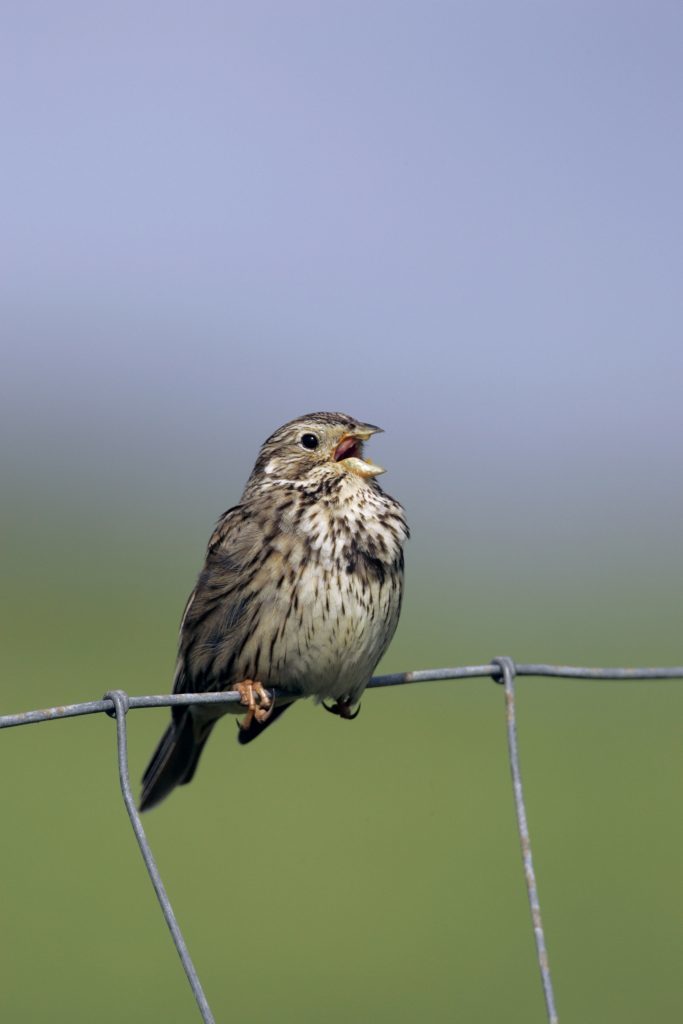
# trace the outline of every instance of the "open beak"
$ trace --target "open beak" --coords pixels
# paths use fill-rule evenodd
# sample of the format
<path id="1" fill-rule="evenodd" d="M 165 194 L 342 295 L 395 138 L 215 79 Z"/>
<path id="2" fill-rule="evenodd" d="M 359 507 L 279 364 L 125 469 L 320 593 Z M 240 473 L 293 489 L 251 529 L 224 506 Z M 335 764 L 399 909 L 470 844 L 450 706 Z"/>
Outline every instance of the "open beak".
<path id="1" fill-rule="evenodd" d="M 361 477 L 370 478 L 381 474 L 386 471 L 363 457 L 363 442 L 369 439 L 375 433 L 382 432 L 382 428 L 367 424 L 361 424 L 353 431 L 342 435 L 335 449 L 333 457 L 334 461 L 342 464 L 343 468 Z"/>

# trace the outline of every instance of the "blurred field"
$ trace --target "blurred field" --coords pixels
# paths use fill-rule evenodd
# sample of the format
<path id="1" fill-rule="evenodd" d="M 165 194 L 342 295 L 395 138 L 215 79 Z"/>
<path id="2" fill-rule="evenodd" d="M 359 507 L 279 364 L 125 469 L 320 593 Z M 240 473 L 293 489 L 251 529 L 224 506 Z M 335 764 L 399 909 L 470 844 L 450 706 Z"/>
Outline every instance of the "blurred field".
<path id="1" fill-rule="evenodd" d="M 372 692 L 355 724 L 342 723 L 309 704 L 300 706 L 257 745 L 238 750 L 229 718 L 217 730 L 194 782 L 144 819 L 156 856 L 217 1019 L 317 1021 L 544 1021 L 518 848 L 506 757 L 502 693 L 488 680 Z M 682 683 L 604 684 L 525 680 L 518 683 L 521 748 L 542 903 L 561 1019 L 585 1024 L 677 1019 L 683 1012 L 681 989 L 680 795 Z M 195 1020 L 195 1009 L 129 827 L 117 787 L 114 723 L 101 716 L 5 731 L 0 737 L 4 803 L 1 1018 L 13 1021 Z M 178 617 L 200 561 L 209 525 L 199 516 L 140 518 L 74 493 L 48 508 L 28 505 L 8 513 L 9 561 L 3 587 L 2 712 L 97 697 L 110 687 L 162 693 L 170 687 Z M 444 563 L 418 533 L 409 553 L 408 596 L 398 636 L 382 666 L 384 670 L 479 662 L 504 652 L 523 660 L 662 664 L 679 662 L 679 585 L 662 556 L 654 576 L 635 558 L 609 579 L 587 556 L 583 575 L 537 550 L 534 565 L 508 545 L 507 564 L 481 540 L 463 558 L 454 547 Z M 129 718 L 132 775 L 138 777 L 165 722 L 166 712 L 136 711 Z"/>

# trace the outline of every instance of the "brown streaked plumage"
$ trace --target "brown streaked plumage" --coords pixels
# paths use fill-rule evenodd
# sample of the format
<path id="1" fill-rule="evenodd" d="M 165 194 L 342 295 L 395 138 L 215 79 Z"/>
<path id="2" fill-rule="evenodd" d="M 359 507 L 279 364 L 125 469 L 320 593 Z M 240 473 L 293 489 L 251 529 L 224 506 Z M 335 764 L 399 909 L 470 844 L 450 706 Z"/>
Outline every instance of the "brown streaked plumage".
<path id="1" fill-rule="evenodd" d="M 222 515 L 209 542 L 205 564 L 187 604 L 181 623 L 174 693 L 239 689 L 248 711 L 238 738 L 243 745 L 255 738 L 290 705 L 285 703 L 272 708 L 264 689 L 276 688 L 293 699 L 310 696 L 335 702 L 330 709 L 348 719 L 395 632 L 400 610 L 403 579 L 403 545 L 409 534 L 402 506 L 382 490 L 375 478 L 383 471 L 363 457 L 363 443 L 380 429 L 340 413 L 313 413 L 283 425 L 264 442 L 239 504 Z M 153 807 L 177 785 L 191 781 L 204 744 L 219 717 L 240 705 L 174 707 L 171 721 L 143 777 L 141 810 Z"/>

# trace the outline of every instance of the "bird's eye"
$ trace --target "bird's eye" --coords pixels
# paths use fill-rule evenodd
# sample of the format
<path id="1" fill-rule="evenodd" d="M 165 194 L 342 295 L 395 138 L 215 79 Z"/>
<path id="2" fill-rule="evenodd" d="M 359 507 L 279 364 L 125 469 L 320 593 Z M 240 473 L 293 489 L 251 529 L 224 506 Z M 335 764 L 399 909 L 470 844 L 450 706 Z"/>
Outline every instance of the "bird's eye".
<path id="1" fill-rule="evenodd" d="M 319 445 L 319 439 L 314 433 L 306 433 L 301 436 L 300 442 L 303 447 L 308 450 L 315 450 Z"/>

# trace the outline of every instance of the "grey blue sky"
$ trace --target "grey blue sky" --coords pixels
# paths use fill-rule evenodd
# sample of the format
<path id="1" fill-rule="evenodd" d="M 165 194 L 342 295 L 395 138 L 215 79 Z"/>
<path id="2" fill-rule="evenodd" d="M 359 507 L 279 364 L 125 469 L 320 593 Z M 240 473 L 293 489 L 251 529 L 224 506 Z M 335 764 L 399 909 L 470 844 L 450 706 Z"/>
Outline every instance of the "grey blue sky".
<path id="1" fill-rule="evenodd" d="M 683 8 L 677 3 L 412 2 L 28 3 L 8 5 L 0 16 L 2 378 L 0 382 L 4 446 L 17 489 L 82 486 L 104 494 L 148 488 L 152 502 L 202 503 L 203 518 L 235 500 L 261 440 L 279 423 L 303 411 L 336 407 L 388 428 L 372 453 L 392 470 L 386 485 L 405 499 L 422 530 L 448 531 L 453 521 L 495 520 L 498 499 L 505 496 L 521 529 L 541 530 L 574 517 L 651 537 L 679 528 L 681 498 L 683 166 Z"/>

